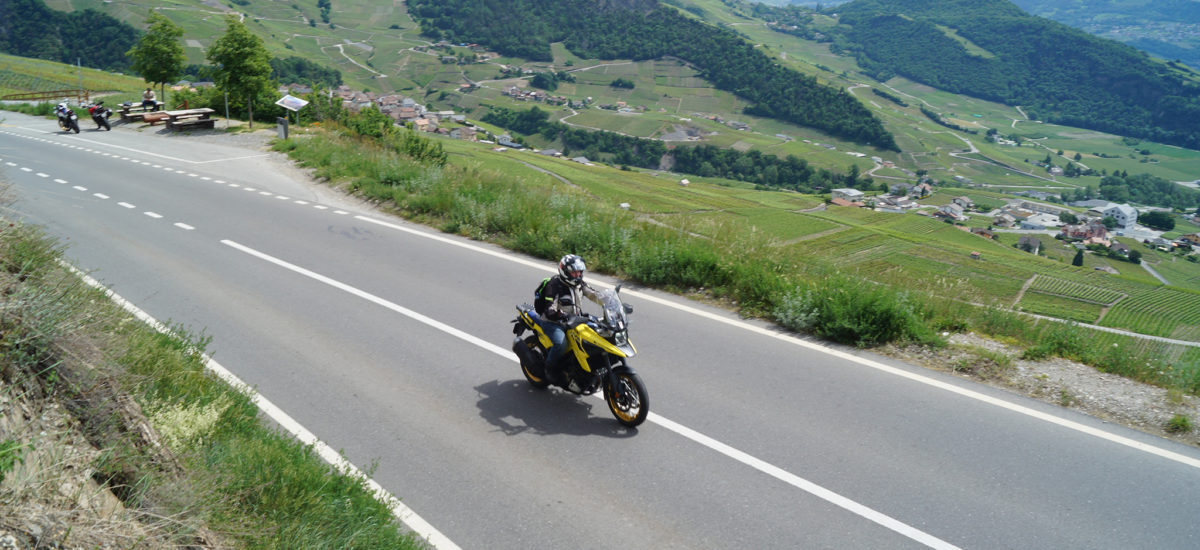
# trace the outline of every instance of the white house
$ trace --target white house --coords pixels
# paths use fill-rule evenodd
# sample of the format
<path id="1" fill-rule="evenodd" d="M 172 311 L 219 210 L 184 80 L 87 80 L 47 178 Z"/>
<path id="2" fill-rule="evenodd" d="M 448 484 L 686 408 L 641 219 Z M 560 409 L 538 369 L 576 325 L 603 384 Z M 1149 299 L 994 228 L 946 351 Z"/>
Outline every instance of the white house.
<path id="1" fill-rule="evenodd" d="M 862 191 L 850 188 L 832 189 L 832 198 L 841 198 L 853 202 L 860 202 L 864 199 L 865 195 Z"/>
<path id="2" fill-rule="evenodd" d="M 1103 210 L 1102 213 L 1105 216 L 1112 216 L 1117 222 L 1117 224 L 1124 228 L 1130 228 L 1136 223 L 1138 214 L 1136 209 L 1127 204 L 1113 204 Z"/>

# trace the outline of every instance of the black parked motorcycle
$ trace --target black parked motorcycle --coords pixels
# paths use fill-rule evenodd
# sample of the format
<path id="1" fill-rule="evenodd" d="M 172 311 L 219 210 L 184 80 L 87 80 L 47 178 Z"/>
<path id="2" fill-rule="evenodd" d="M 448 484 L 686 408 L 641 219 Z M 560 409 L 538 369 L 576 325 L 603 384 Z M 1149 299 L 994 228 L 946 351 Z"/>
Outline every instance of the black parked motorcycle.
<path id="1" fill-rule="evenodd" d="M 62 130 L 70 132 L 79 133 L 80 129 L 78 124 L 77 117 L 73 110 L 67 107 L 66 103 L 60 103 L 56 108 L 57 121 Z"/>
<path id="2" fill-rule="evenodd" d="M 97 130 L 102 127 L 107 131 L 111 131 L 111 125 L 108 120 L 112 113 L 111 109 L 103 106 L 104 101 L 99 101 L 93 104 L 92 104 L 87 107 L 89 113 L 92 119 L 97 125 Z"/>

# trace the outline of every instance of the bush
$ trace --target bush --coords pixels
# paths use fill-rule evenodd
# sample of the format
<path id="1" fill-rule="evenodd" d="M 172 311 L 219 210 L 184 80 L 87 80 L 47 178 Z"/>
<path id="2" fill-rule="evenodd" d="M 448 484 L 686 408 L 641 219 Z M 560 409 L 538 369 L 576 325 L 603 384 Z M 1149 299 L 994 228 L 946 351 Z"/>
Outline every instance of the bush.
<path id="1" fill-rule="evenodd" d="M 923 321 L 923 311 L 907 292 L 897 292 L 889 287 L 843 276 L 836 276 L 819 283 L 811 283 L 808 289 L 795 291 L 786 297 L 775 311 L 775 317 L 783 325 L 794 330 L 809 332 L 833 341 L 864 347 L 894 341 L 909 341 L 933 344 L 936 340 L 933 332 Z"/>

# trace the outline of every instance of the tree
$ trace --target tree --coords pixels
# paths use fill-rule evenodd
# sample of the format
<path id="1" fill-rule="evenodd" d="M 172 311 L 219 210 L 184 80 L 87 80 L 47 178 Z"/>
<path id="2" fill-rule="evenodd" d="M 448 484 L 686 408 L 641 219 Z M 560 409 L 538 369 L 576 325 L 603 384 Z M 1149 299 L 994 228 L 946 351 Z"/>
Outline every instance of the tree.
<path id="1" fill-rule="evenodd" d="M 1070 212 L 1063 212 L 1059 214 L 1059 218 L 1062 223 L 1070 225 L 1078 224 L 1078 217 L 1074 214 Z"/>
<path id="2" fill-rule="evenodd" d="M 248 109 L 251 129 L 253 126 L 253 103 L 258 96 L 268 90 L 269 78 L 271 68 L 269 61 L 271 57 L 260 38 L 251 33 L 236 17 L 228 16 L 226 33 L 217 39 L 207 53 L 207 59 L 217 67 L 214 76 L 215 84 L 232 97 L 245 100 Z"/>
<path id="3" fill-rule="evenodd" d="M 147 19 L 148 25 L 147 31 L 133 48 L 124 54 L 132 59 L 132 69 L 143 77 L 145 82 L 159 85 L 162 99 L 166 104 L 165 84 L 177 81 L 182 75 L 187 59 L 180 41 L 184 33 L 183 28 L 175 24 L 167 17 L 156 11 L 152 11 Z"/>
<path id="4" fill-rule="evenodd" d="M 1084 254 L 1082 249 L 1078 249 L 1076 254 L 1072 262 L 1072 266 L 1083 266 L 1084 261 Z"/>
<path id="5" fill-rule="evenodd" d="M 1138 221 L 1144 225 L 1156 229 L 1167 231 L 1173 230 L 1175 226 L 1175 221 L 1169 213 L 1161 211 L 1151 211 L 1140 216 Z"/>
<path id="6" fill-rule="evenodd" d="M 1129 256 L 1129 261 L 1136 264 L 1140 264 L 1141 262 L 1142 255 L 1141 251 L 1135 249 L 1130 251 Z"/>

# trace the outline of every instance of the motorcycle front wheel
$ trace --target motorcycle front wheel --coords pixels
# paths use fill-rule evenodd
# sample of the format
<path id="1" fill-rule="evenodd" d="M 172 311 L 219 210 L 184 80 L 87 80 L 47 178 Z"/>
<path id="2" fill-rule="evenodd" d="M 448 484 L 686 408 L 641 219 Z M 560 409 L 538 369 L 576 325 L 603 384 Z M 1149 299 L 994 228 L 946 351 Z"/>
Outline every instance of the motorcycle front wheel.
<path id="1" fill-rule="evenodd" d="M 80 129 L 77 122 L 74 120 L 70 120 L 69 123 L 72 131 L 77 134 L 80 132 Z"/>
<path id="2" fill-rule="evenodd" d="M 101 122 L 106 131 L 111 131 L 111 126 L 107 119 L 104 118 L 100 118 Z"/>
<path id="3" fill-rule="evenodd" d="M 615 375 L 617 387 L 611 387 L 607 383 L 604 389 L 605 400 L 614 417 L 622 424 L 628 427 L 636 427 L 645 421 L 649 411 L 648 396 L 645 386 L 635 373 L 623 372 Z"/>

